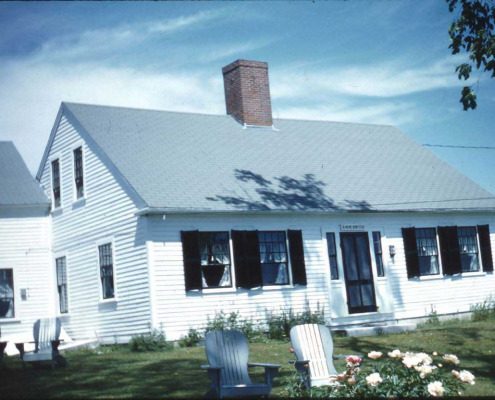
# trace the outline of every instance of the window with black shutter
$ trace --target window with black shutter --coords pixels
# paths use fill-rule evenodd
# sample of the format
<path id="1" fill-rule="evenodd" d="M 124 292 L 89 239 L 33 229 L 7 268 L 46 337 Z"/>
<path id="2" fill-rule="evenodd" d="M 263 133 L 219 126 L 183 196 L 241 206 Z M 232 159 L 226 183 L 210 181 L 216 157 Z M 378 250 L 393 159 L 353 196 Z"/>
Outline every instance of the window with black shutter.
<path id="1" fill-rule="evenodd" d="M 480 270 L 480 266 L 478 252 L 479 252 L 478 247 L 477 232 L 476 227 L 457 227 L 458 242 L 462 272 L 474 272 Z"/>
<path id="2" fill-rule="evenodd" d="M 74 163 L 74 173 L 75 185 L 76 199 L 80 199 L 80 198 L 84 197 L 84 190 L 83 167 L 83 161 L 82 146 L 73 151 Z"/>
<path id="3" fill-rule="evenodd" d="M 421 276 L 434 275 L 439 274 L 438 251 L 436 236 L 436 228 L 416 228 L 415 232 L 417 248 L 419 264 L 419 271 Z"/>
<path id="4" fill-rule="evenodd" d="M 59 310 L 60 314 L 68 312 L 68 299 L 67 280 L 66 261 L 66 257 L 61 257 L 56 259 L 57 288 L 59 301 Z"/>
<path id="5" fill-rule="evenodd" d="M 185 276 L 186 290 L 210 288 L 232 287 L 231 272 L 231 263 L 229 237 L 229 232 L 210 232 L 188 231 L 182 231 L 181 236 L 183 249 L 184 271 Z"/>
<path id="6" fill-rule="evenodd" d="M 262 283 L 264 286 L 271 285 L 285 285 L 289 284 L 288 264 L 285 232 L 281 231 L 272 232 L 266 231 L 260 231 L 258 234 L 260 259 L 262 274 Z"/>
<path id="7" fill-rule="evenodd" d="M 102 299 L 110 299 L 115 297 L 114 282 L 113 260 L 112 247 L 112 243 L 108 243 L 103 245 L 98 246 L 99 252 L 100 277 L 101 281 Z"/>
<path id="8" fill-rule="evenodd" d="M 383 258 L 382 254 L 381 233 L 378 231 L 374 231 L 376 232 L 372 232 L 374 248 L 376 266 L 377 270 L 377 276 L 382 278 L 385 274 L 384 273 Z"/>
<path id="9" fill-rule="evenodd" d="M 57 159 L 53 161 L 52 161 L 51 165 L 52 167 L 51 172 L 52 170 L 52 185 L 53 203 L 53 207 L 56 208 L 60 207 L 61 203 L 61 199 L 60 176 L 60 167 L 59 160 Z"/>
<path id="10" fill-rule="evenodd" d="M 480 244 L 481 256 L 483 271 L 493 271 L 493 261 L 491 244 L 490 235 L 489 225 L 478 225 L 478 232 Z"/>
<path id="11" fill-rule="evenodd" d="M 307 285 L 306 271 L 305 264 L 304 253 L 304 249 L 301 230 L 288 230 L 289 250 L 291 264 L 292 276 L 292 283 L 300 285 Z"/>
<path id="12" fill-rule="evenodd" d="M 330 265 L 331 279 L 334 280 L 338 280 L 339 278 L 337 259 L 336 245 L 335 238 L 335 234 L 331 232 L 327 233 L 326 232 L 327 246 L 328 253 Z"/>

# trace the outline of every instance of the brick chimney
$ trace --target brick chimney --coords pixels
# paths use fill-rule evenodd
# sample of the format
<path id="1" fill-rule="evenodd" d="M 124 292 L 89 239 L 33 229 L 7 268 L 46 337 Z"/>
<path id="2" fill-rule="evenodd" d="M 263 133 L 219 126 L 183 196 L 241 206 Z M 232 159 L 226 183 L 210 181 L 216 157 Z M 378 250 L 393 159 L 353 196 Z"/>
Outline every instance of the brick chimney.
<path id="1" fill-rule="evenodd" d="M 228 65 L 222 69 L 224 80 L 224 86 L 227 114 L 232 115 L 240 122 L 246 125 L 257 126 L 273 126 L 269 86 L 268 69 L 268 64 L 264 62 L 245 60 L 240 59 Z"/>

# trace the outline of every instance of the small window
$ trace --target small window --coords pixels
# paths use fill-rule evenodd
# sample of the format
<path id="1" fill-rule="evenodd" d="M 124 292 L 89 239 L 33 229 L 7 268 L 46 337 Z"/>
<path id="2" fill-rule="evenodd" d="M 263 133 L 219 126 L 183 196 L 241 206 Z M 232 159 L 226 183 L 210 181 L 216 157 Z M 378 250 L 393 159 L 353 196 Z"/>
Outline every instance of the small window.
<path id="1" fill-rule="evenodd" d="M 289 279 L 287 258 L 286 237 L 285 232 L 281 231 L 277 232 L 268 232 L 260 231 L 258 234 L 259 242 L 260 256 L 262 275 L 262 283 L 264 286 L 269 285 L 285 285 L 289 284 Z"/>
<path id="2" fill-rule="evenodd" d="M 229 242 L 229 236 L 228 232 L 198 232 L 201 267 L 202 288 L 227 287 L 232 286 L 230 268 L 231 264 Z"/>
<path id="3" fill-rule="evenodd" d="M 330 264 L 331 278 L 333 280 L 338 280 L 339 278 L 337 260 L 337 256 L 335 240 L 335 234 L 333 233 L 327 233 L 326 235 L 328 252 Z"/>
<path id="4" fill-rule="evenodd" d="M 57 286 L 59 301 L 59 310 L 60 314 L 68 312 L 68 301 L 67 282 L 66 261 L 66 257 L 61 257 L 56 259 Z"/>
<path id="5" fill-rule="evenodd" d="M 419 269 L 420 275 L 432 275 L 439 274 L 438 257 L 438 251 L 436 237 L 436 228 L 417 228 L 415 231 L 419 265 Z"/>
<path id="6" fill-rule="evenodd" d="M 51 166 L 52 164 L 52 184 L 53 200 L 53 204 L 54 208 L 56 208 L 60 207 L 61 203 L 60 177 L 60 170 L 59 159 L 52 161 Z"/>
<path id="7" fill-rule="evenodd" d="M 14 318 L 14 296 L 13 273 L 13 269 L 0 269 L 0 318 Z"/>
<path id="8" fill-rule="evenodd" d="M 478 248 L 476 227 L 458 227 L 457 229 L 459 248 L 461 258 L 461 262 L 462 272 L 470 272 L 479 271 L 480 268 L 478 254 Z"/>
<path id="9" fill-rule="evenodd" d="M 84 197 L 84 191 L 83 168 L 83 161 L 82 146 L 73 151 L 74 163 L 74 173 L 75 185 L 76 199 L 80 199 L 80 198 Z"/>
<path id="10" fill-rule="evenodd" d="M 376 231 L 372 232 L 373 238 L 375 257 L 377 272 L 377 276 L 382 277 L 384 276 L 384 270 L 382 253 L 381 234 L 380 232 Z"/>
<path id="11" fill-rule="evenodd" d="M 99 251 L 99 258 L 100 274 L 102 294 L 102 299 L 107 299 L 114 298 L 114 282 L 113 263 L 112 244 L 108 243 L 98 247 Z"/>

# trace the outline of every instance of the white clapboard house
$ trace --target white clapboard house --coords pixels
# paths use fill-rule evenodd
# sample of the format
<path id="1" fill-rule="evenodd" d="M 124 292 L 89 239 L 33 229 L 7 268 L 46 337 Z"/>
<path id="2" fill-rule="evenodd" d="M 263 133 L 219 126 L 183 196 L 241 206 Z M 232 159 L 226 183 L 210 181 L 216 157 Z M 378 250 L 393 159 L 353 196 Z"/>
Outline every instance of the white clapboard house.
<path id="1" fill-rule="evenodd" d="M 0 142 L 0 330 L 0 342 L 27 332 L 32 326 L 36 319 L 53 314 L 54 310 L 53 304 L 55 297 L 53 280 L 55 279 L 52 268 L 50 221 L 50 203 L 39 183 L 31 175 L 12 142 Z"/>
<path id="2" fill-rule="evenodd" d="M 239 312 L 242 317 L 263 321 L 269 312 L 323 308 L 329 327 L 422 318 L 433 310 L 443 315 L 469 311 L 472 305 L 486 300 L 495 290 L 491 249 L 495 247 L 495 197 L 392 126 L 272 118 L 267 63 L 239 60 L 223 68 L 227 115 L 210 115 L 62 103 L 37 176 L 50 200 L 52 293 L 53 312 L 61 317 L 68 334 L 77 339 L 128 340 L 132 335 L 149 332 L 152 327 L 161 328 L 170 340 L 177 339 L 191 328 L 199 328 L 217 312 Z M 21 257 L 13 268 L 14 282 L 35 267 Z M 61 268 L 68 277 L 62 291 L 55 272 Z M 23 305 L 19 292 L 15 291 L 13 303 Z"/>

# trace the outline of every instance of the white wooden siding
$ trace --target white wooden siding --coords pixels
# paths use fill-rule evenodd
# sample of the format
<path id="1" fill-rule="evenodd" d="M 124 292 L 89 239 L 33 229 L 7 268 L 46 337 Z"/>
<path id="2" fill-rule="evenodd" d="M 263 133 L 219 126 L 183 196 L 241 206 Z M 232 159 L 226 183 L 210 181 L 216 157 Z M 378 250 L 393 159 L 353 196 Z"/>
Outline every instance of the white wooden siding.
<path id="1" fill-rule="evenodd" d="M 407 279 L 401 227 L 432 227 L 448 225 L 469 226 L 490 223 L 492 244 L 495 256 L 495 217 L 493 213 L 422 213 L 409 214 L 341 215 L 325 216 L 264 216 L 202 215 L 190 216 L 168 215 L 165 220 L 158 216 L 148 217 L 153 242 L 149 245 L 151 267 L 154 277 L 153 288 L 155 325 L 163 327 L 169 339 L 178 339 L 191 327 L 200 328 L 206 323 L 208 315 L 212 319 L 216 311 L 223 310 L 226 314 L 236 310 L 245 318 L 252 318 L 263 321 L 267 310 L 275 312 L 290 308 L 297 312 L 303 311 L 308 303 L 313 310 L 317 304 L 324 308 L 328 323 L 339 325 L 372 321 L 421 317 L 428 314 L 432 307 L 439 313 L 454 313 L 458 311 L 469 311 L 470 305 L 483 301 L 495 292 L 495 278 L 493 273 L 465 273 L 458 277 L 445 277 L 441 275 L 416 279 Z M 233 229 L 282 230 L 302 228 L 308 285 L 267 290 L 223 289 L 185 292 L 180 231 L 193 229 L 204 231 L 229 231 Z M 340 224 L 364 224 L 369 236 L 372 265 L 378 309 L 377 313 L 356 314 L 348 315 L 345 284 L 340 245 Z M 325 237 L 325 232 L 335 232 L 339 270 L 339 280 L 331 281 Z M 381 231 L 385 277 L 377 278 L 371 231 Z M 397 255 L 392 259 L 389 254 L 389 245 L 395 245 Z"/>
<path id="2" fill-rule="evenodd" d="M 52 212 L 53 238 L 53 250 L 55 254 L 66 253 L 69 291 L 69 314 L 61 316 L 64 327 L 72 338 L 77 339 L 93 338 L 96 336 L 106 342 L 127 341 L 132 335 L 148 332 L 151 325 L 150 300 L 146 246 L 146 229 L 144 217 L 135 217 L 138 201 L 115 172 L 115 167 L 101 157 L 101 152 L 87 135 L 78 125 L 62 115 L 48 158 L 41 177 L 41 182 L 48 196 L 51 197 L 51 178 L 48 163 L 52 157 L 60 157 L 61 192 L 61 208 Z M 115 301 L 101 301 L 97 244 L 106 237 L 113 240 L 114 283 L 117 295 Z M 84 198 L 75 202 L 74 187 L 73 149 L 81 143 L 83 148 L 84 168 Z"/>
<path id="3" fill-rule="evenodd" d="M 40 318 L 53 316 L 54 288 L 50 246 L 50 221 L 47 214 L 47 210 L 39 207 L 5 207 L 0 209 L 0 269 L 13 269 L 14 287 L 14 306 L 15 318 L 0 319 L 2 338 L 9 340 L 32 340 L 32 331 L 34 322 Z M 25 301 L 21 299 L 21 289 L 27 289 L 28 296 Z"/>

